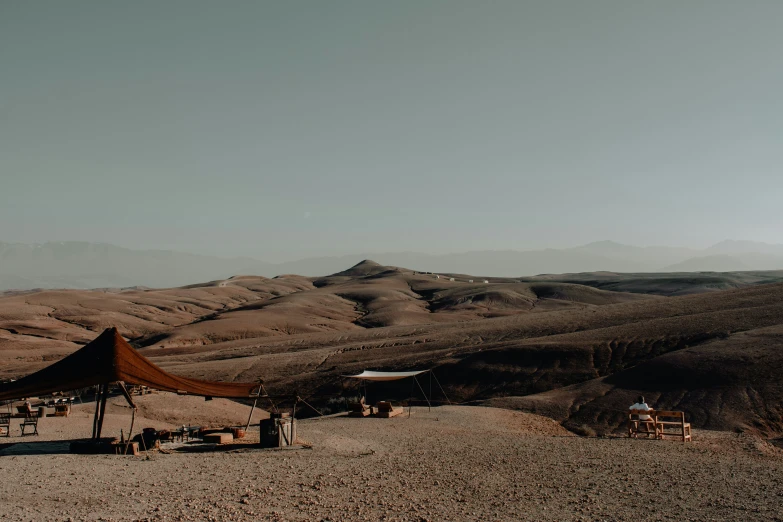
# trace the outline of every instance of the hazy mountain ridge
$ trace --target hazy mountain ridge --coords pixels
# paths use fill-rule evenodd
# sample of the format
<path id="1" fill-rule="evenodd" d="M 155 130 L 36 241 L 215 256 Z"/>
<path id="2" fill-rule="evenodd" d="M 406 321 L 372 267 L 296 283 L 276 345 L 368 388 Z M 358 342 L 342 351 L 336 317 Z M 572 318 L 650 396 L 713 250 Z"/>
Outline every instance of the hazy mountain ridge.
<path id="1" fill-rule="evenodd" d="M 463 273 L 502 277 L 524 277 L 537 275 L 604 271 L 621 272 L 783 270 L 783 246 L 746 241 L 724 241 L 703 250 L 674 247 L 639 247 L 608 241 L 600 241 L 577 247 L 564 249 L 481 251 L 434 255 L 412 252 L 382 253 L 310 258 L 282 263 L 270 263 L 251 258 L 224 258 L 160 250 L 134 250 L 108 244 L 80 242 L 51 242 L 42 244 L 0 243 L 0 290 L 23 290 L 35 288 L 110 288 L 136 286 L 161 287 L 181 286 L 207 280 L 224 279 L 236 274 L 251 274 L 269 277 L 287 273 L 315 276 L 330 274 L 370 257 L 385 265 L 410 267 L 417 270 L 445 273 Z"/>

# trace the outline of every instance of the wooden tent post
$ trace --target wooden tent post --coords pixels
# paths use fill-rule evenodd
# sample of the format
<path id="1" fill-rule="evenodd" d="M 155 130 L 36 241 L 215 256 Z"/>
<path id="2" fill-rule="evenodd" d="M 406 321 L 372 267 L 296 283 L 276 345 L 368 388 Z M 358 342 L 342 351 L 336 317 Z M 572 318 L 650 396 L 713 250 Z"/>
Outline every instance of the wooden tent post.
<path id="1" fill-rule="evenodd" d="M 247 421 L 245 429 L 247 431 L 249 428 L 252 418 L 252 416 L 256 407 L 258 400 L 261 395 L 263 387 L 263 383 L 260 383 L 259 386 L 258 390 Z"/>
<path id="2" fill-rule="evenodd" d="M 96 404 L 95 412 L 94 416 L 92 438 L 96 439 L 98 419 L 99 415 L 100 400 L 101 396 L 102 389 L 102 385 L 98 385 L 95 396 Z"/>
<path id="3" fill-rule="evenodd" d="M 126 400 L 132 408 L 132 416 L 130 428 L 128 434 L 128 439 L 125 445 L 125 449 L 124 453 L 127 454 L 132 440 L 132 436 L 135 420 L 135 416 L 137 408 L 133 401 L 131 396 L 126 387 L 124 381 L 118 381 L 118 385 L 122 394 L 123 394 Z"/>
<path id="4" fill-rule="evenodd" d="M 118 381 L 117 384 L 119 387 L 121 392 L 125 398 L 126 400 L 133 410 L 136 410 L 136 406 L 133 401 L 123 381 Z"/>
<path id="5" fill-rule="evenodd" d="M 129 448 L 132 443 L 132 436 L 135 420 L 136 408 L 132 408 L 132 416 L 130 428 L 128 434 L 128 439 L 126 444 L 124 452 L 127 456 Z"/>
<path id="6" fill-rule="evenodd" d="M 103 385 L 103 392 L 101 400 L 100 409 L 100 414 L 98 420 L 97 433 L 95 439 L 99 440 L 101 435 L 104 417 L 105 417 L 105 410 L 108 394 L 108 388 L 109 384 L 107 383 Z"/>

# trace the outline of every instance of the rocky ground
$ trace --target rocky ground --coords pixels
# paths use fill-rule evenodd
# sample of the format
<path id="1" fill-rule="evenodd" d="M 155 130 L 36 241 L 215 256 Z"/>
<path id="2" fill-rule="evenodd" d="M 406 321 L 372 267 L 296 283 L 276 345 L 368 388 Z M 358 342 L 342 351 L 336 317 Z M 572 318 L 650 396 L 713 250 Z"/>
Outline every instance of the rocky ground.
<path id="1" fill-rule="evenodd" d="M 783 451 L 751 436 L 695 430 L 693 443 L 576 437 L 548 418 L 493 408 L 451 406 L 432 409 L 415 408 L 411 417 L 351 419 L 340 415 L 299 422 L 299 438 L 313 447 L 282 451 L 242 448 L 229 452 L 156 454 L 133 457 L 32 454 L 38 439 L 24 438 L 25 444 L 0 449 L 0 514 L 6 521 L 41 520 L 403 520 L 407 521 L 442 520 L 783 520 Z M 68 419 L 43 419 L 40 440 L 72 437 L 79 430 L 89 433 L 89 415 L 77 412 Z M 127 424 L 129 418 L 118 413 L 106 422 L 110 435 Z M 145 418 L 140 423 L 163 427 L 163 421 Z M 8 442 L 21 442 L 16 429 Z M 167 416 L 172 425 L 187 421 Z M 237 420 L 247 414 L 238 407 Z"/>

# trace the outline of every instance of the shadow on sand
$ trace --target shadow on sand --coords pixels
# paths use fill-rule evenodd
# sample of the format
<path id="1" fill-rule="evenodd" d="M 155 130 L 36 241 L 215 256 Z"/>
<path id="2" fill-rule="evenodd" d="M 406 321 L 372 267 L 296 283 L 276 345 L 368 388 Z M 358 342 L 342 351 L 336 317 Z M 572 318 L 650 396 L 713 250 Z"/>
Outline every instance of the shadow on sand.
<path id="1" fill-rule="evenodd" d="M 16 442 L 0 443 L 0 457 L 8 456 L 29 455 L 45 455 L 66 454 L 70 453 L 70 445 L 72 441 L 68 440 L 62 441 L 22 441 Z"/>

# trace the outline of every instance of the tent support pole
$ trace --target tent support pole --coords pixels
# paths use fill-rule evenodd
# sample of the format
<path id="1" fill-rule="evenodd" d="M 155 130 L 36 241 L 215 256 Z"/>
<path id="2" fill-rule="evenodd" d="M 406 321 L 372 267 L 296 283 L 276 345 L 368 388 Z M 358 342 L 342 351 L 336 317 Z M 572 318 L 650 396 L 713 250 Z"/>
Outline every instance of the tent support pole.
<path id="1" fill-rule="evenodd" d="M 412 410 L 412 404 L 413 396 L 415 389 L 414 385 L 416 380 L 415 376 L 413 376 L 413 380 L 410 394 L 409 403 L 409 413 L 408 417 L 410 418 Z"/>
<path id="2" fill-rule="evenodd" d="M 432 370 L 430 372 L 433 377 L 434 377 L 436 382 L 448 404 L 452 404 L 450 400 L 446 394 L 443 388 Z"/>
<path id="3" fill-rule="evenodd" d="M 137 408 L 132 399 L 130 394 L 127 389 L 123 381 L 118 381 L 119 387 L 126 400 L 132 408 L 132 416 L 130 428 L 128 434 L 128 439 L 126 444 L 124 453 L 127 454 L 131 443 L 133 430 L 135 421 L 135 416 Z"/>
<path id="4" fill-rule="evenodd" d="M 428 411 L 431 411 L 431 404 L 429 399 L 415 376 L 413 378 L 415 383 L 417 384 L 424 397 L 428 404 Z"/>
<path id="5" fill-rule="evenodd" d="M 133 410 L 136 410 L 136 406 L 133 401 L 126 387 L 124 382 L 120 381 L 117 382 L 117 383 L 120 389 L 126 400 L 129 404 Z"/>
<path id="6" fill-rule="evenodd" d="M 427 373 L 429 373 L 429 394 L 430 400 L 432 397 L 432 372 L 431 370 Z"/>
<path id="7" fill-rule="evenodd" d="M 341 377 L 341 391 L 343 395 L 345 406 L 345 411 L 349 410 L 346 392 L 345 387 L 346 389 L 345 383 L 345 379 Z"/>
<path id="8" fill-rule="evenodd" d="M 268 393 L 262 384 L 263 395 L 261 396 L 264 397 L 268 398 L 270 404 L 274 413 L 278 413 L 278 409 L 272 398 Z"/>
<path id="9" fill-rule="evenodd" d="M 103 422 L 105 415 L 105 410 L 108 394 L 108 388 L 109 384 L 107 383 L 103 385 L 103 392 L 101 400 L 100 409 L 100 415 L 98 420 L 98 424 L 96 437 L 96 441 L 100 439 L 101 434 L 102 430 Z"/>
<path id="10" fill-rule="evenodd" d="M 128 439 L 125 448 L 125 452 L 126 456 L 128 454 L 128 450 L 132 441 L 132 436 L 135 420 L 136 408 L 134 407 L 132 411 L 132 418 L 130 428 L 128 434 Z"/>
<path id="11" fill-rule="evenodd" d="M 96 439 L 97 427 L 99 412 L 100 401 L 102 390 L 102 385 L 98 385 L 95 396 L 96 405 L 93 423 L 92 439 Z"/>
<path id="12" fill-rule="evenodd" d="M 246 432 L 249 428 L 252 418 L 252 416 L 256 407 L 258 400 L 261 395 L 263 387 L 263 384 L 259 384 L 258 392 L 257 393 L 253 404 L 246 424 L 245 430 Z"/>

